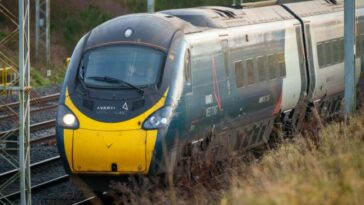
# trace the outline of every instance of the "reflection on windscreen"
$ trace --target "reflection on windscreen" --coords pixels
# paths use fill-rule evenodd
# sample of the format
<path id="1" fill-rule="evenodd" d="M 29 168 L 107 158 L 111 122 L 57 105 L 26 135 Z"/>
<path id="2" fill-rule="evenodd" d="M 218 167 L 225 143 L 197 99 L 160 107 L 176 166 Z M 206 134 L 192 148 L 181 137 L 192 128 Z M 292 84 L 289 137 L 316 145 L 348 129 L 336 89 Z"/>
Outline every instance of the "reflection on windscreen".
<path id="1" fill-rule="evenodd" d="M 110 47 L 105 47 L 94 50 L 86 54 L 85 63 L 85 71 L 84 78 L 85 82 L 88 86 L 105 87 L 121 87 L 119 85 L 105 81 L 95 80 L 95 77 L 107 77 L 116 78 L 136 86 L 146 86 L 156 84 L 159 75 L 163 65 L 162 64 L 164 60 L 164 53 L 160 51 L 151 48 L 136 46 L 114 46 Z"/>

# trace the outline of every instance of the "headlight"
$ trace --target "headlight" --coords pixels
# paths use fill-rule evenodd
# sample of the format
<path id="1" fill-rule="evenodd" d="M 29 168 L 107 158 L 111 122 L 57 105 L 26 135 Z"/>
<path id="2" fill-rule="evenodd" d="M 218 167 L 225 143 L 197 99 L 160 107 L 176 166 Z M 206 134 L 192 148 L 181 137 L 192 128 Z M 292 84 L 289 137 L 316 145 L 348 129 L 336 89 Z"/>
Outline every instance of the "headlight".
<path id="1" fill-rule="evenodd" d="M 73 126 L 75 124 L 76 120 L 75 116 L 74 115 L 69 113 L 70 114 L 66 114 L 63 118 L 63 123 L 68 126 Z"/>
<path id="2" fill-rule="evenodd" d="M 79 127 L 79 123 L 75 115 L 64 105 L 59 105 L 57 115 L 57 125 L 64 128 L 69 129 L 78 129 Z"/>
<path id="3" fill-rule="evenodd" d="M 169 106 L 167 106 L 157 111 L 148 117 L 145 121 L 143 125 L 143 128 L 146 129 L 159 129 L 166 128 L 168 127 L 172 117 L 172 108 Z"/>

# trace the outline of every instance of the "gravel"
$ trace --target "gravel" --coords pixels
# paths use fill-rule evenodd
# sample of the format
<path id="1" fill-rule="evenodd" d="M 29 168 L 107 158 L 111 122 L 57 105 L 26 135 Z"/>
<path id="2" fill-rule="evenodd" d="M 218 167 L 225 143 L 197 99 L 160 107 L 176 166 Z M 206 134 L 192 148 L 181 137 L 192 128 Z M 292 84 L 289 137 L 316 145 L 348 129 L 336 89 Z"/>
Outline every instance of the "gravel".
<path id="1" fill-rule="evenodd" d="M 37 192 L 32 195 L 32 204 L 37 205 L 43 205 L 47 204 L 58 205 L 71 205 L 84 199 L 85 199 L 83 193 L 78 190 L 71 182 L 64 182 L 50 188 L 46 190 L 44 190 Z"/>
<path id="2" fill-rule="evenodd" d="M 72 204 L 84 199 L 83 194 L 70 182 L 63 182 L 49 188 L 46 190 L 42 190 L 32 193 L 32 204 Z M 42 167 L 32 169 L 32 185 L 34 185 L 66 174 L 63 168 L 62 162 L 59 160 L 57 161 Z M 56 145 L 43 144 L 45 145 L 31 145 L 31 163 L 42 161 L 59 155 Z M 31 124 L 37 123 L 49 120 L 55 119 L 56 115 L 56 109 L 51 111 L 41 112 L 31 116 Z M 32 96 L 43 96 L 60 92 L 60 85 L 38 89 L 32 93 Z M 0 132 L 16 127 L 17 119 L 15 118 L 0 122 Z M 55 134 L 55 128 L 35 132 L 30 135 L 31 139 L 49 136 Z M 0 173 L 15 169 L 10 164 L 0 157 Z M 0 104 L 14 102 L 18 99 L 17 95 L 10 96 L 0 97 Z M 40 106 L 32 106 L 32 109 L 36 109 Z M 16 160 L 18 157 L 16 153 L 13 155 Z M 57 102 L 51 102 L 46 105 L 55 104 Z M 18 199 L 13 203 L 18 204 Z"/>
<path id="3" fill-rule="evenodd" d="M 63 182 L 45 190 L 41 190 L 34 193 L 32 193 L 32 204 L 35 205 L 71 205 L 80 201 L 84 200 L 85 198 L 82 192 L 77 189 L 71 182 Z M 19 199 L 17 200 L 13 200 L 14 204 L 19 204 Z"/>
<path id="4" fill-rule="evenodd" d="M 51 158 L 59 155 L 57 147 L 54 145 L 51 146 L 47 145 L 33 145 L 31 148 L 31 164 Z M 15 169 L 15 168 L 8 163 L 3 159 L 0 159 L 0 173 L 8 171 Z M 18 157 L 16 153 L 14 156 L 14 160 L 15 158 L 17 161 Z"/>
<path id="5" fill-rule="evenodd" d="M 31 163 L 37 162 L 58 155 L 58 151 L 56 146 L 42 145 L 32 145 L 31 150 Z M 31 115 L 31 121 L 30 119 L 31 124 L 43 122 L 49 120 L 55 119 L 56 115 L 56 110 L 47 111 L 38 113 L 34 115 Z M 16 118 L 13 118 L 8 120 L 0 122 L 0 132 L 15 128 L 18 122 Z M 42 88 L 35 91 L 37 94 L 35 95 L 42 96 L 52 94 L 59 92 L 61 86 L 53 86 L 48 88 Z M 30 138 L 31 139 L 48 136 L 55 134 L 55 128 L 50 128 L 52 129 L 43 130 L 31 133 Z M 7 162 L 2 158 L 0 158 L 0 172 L 9 171 L 15 168 Z M 8 96 L 7 104 L 12 101 L 16 101 L 17 98 L 12 96 Z M 14 155 L 14 159 L 18 159 L 17 153 L 13 153 Z M 5 96 L 0 98 L 0 103 L 4 100 Z M 52 102 L 53 104 L 57 102 Z M 0 145 L 0 147 L 5 145 Z"/>
<path id="6" fill-rule="evenodd" d="M 39 88 L 32 90 L 31 95 L 34 96 L 41 96 L 48 95 L 60 92 L 62 85 L 58 84 L 60 85 L 54 85 L 52 86 Z M 0 103 L 9 103 L 18 101 L 18 95 L 14 92 L 16 94 L 5 96 L 0 96 Z"/>
<path id="7" fill-rule="evenodd" d="M 31 114 L 30 123 L 31 124 L 33 124 L 43 122 L 49 120 L 55 119 L 56 117 L 57 110 L 55 109 L 51 109 L 53 110 L 48 110 L 36 113 L 37 114 Z M 18 118 L 16 117 L 11 117 L 7 120 L 0 121 L 0 132 L 3 131 L 5 131 L 16 128 L 18 124 Z M 46 106 L 51 104 L 45 104 Z M 54 105 L 54 102 L 53 103 Z"/>

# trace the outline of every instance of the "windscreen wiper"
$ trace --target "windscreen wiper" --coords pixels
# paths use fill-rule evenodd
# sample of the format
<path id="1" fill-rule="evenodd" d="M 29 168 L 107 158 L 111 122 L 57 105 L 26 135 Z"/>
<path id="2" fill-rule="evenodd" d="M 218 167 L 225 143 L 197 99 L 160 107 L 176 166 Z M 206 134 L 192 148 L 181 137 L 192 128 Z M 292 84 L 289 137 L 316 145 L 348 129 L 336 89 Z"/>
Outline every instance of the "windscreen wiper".
<path id="1" fill-rule="evenodd" d="M 87 79 L 91 79 L 97 81 L 112 83 L 117 84 L 125 85 L 131 88 L 138 90 L 138 94 L 139 93 L 142 95 L 144 95 L 144 90 L 134 85 L 123 80 L 107 76 L 99 77 L 101 76 L 94 76 L 90 77 L 87 77 Z"/>

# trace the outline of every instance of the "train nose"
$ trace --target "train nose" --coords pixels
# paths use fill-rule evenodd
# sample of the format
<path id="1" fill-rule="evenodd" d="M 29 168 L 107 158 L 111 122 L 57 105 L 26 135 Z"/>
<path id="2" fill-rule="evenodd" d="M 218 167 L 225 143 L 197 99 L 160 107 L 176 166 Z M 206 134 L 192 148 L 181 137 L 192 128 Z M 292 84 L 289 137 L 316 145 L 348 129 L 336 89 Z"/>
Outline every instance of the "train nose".
<path id="1" fill-rule="evenodd" d="M 103 131 L 79 129 L 74 131 L 73 138 L 73 149 L 72 154 L 73 168 L 74 172 L 81 173 L 108 173 L 113 174 L 146 173 L 148 166 L 147 161 L 150 161 L 151 155 L 149 144 L 153 144 L 154 139 L 149 132 L 149 139 L 148 136 L 148 131 L 142 130 L 118 131 Z"/>

